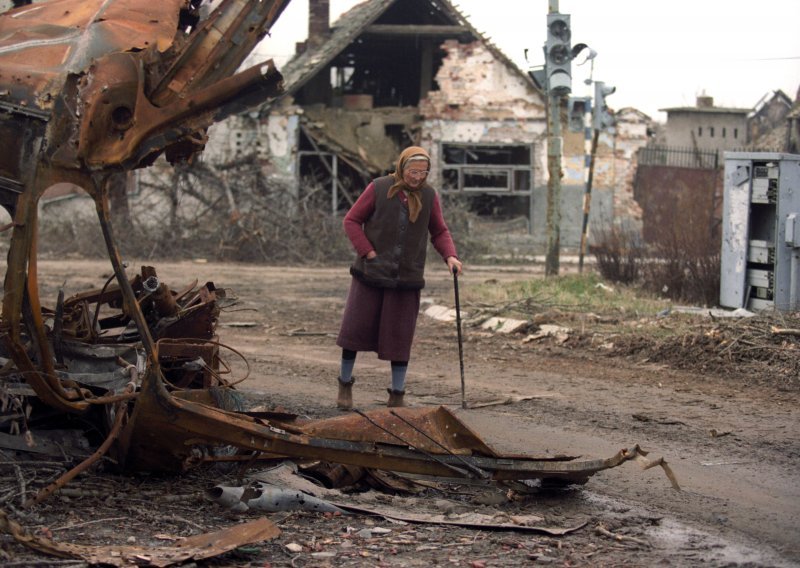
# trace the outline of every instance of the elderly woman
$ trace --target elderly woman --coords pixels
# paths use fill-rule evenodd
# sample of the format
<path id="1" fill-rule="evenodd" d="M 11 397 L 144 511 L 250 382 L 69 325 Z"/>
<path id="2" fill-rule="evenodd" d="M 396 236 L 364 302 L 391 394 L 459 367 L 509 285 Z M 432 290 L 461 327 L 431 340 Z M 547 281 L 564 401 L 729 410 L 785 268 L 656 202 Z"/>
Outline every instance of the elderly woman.
<path id="1" fill-rule="evenodd" d="M 357 257 L 350 269 L 352 279 L 337 344 L 343 349 L 338 387 L 337 406 L 341 409 L 352 409 L 353 370 L 357 351 L 375 351 L 379 359 L 391 361 L 391 386 L 387 405 L 391 407 L 404 406 L 405 380 L 420 303 L 420 292 L 423 287 L 428 233 L 435 249 L 445 261 L 450 271 L 460 274 L 462 269 L 451 235 L 443 218 L 439 199 L 435 191 L 426 181 L 430 167 L 430 157 L 422 147 L 408 147 L 400 155 L 393 174 L 375 179 L 365 189 L 344 219 L 344 229 L 357 253 Z"/>

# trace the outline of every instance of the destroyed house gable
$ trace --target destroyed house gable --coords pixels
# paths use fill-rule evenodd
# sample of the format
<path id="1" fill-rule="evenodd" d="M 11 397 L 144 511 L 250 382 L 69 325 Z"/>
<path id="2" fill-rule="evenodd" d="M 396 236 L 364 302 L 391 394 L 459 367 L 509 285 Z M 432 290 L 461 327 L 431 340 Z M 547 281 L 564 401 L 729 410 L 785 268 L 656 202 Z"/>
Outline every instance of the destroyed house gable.
<path id="1" fill-rule="evenodd" d="M 287 92 L 298 105 L 320 104 L 335 106 L 343 103 L 338 97 L 350 94 L 369 94 L 374 107 L 394 106 L 398 107 L 417 106 L 430 92 L 439 90 L 437 73 L 449 51 L 444 44 L 449 43 L 475 46 L 482 45 L 491 56 L 491 62 L 484 59 L 481 63 L 500 62 L 533 92 L 537 92 L 534 83 L 496 47 L 488 41 L 447 0 L 366 0 L 341 16 L 325 39 L 309 38 L 302 52 L 289 61 L 282 69 Z"/>
<path id="2" fill-rule="evenodd" d="M 754 106 L 754 110 L 748 117 L 748 133 L 752 149 L 764 151 L 787 151 L 789 139 L 789 116 L 794 102 L 780 89 L 767 94 Z"/>

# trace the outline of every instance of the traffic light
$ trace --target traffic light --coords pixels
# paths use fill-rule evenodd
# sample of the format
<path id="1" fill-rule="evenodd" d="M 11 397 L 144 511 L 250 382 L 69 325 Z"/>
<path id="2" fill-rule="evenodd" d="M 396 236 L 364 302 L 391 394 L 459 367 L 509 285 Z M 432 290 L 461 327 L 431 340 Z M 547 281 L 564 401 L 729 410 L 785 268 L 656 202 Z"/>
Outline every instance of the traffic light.
<path id="1" fill-rule="evenodd" d="M 599 131 L 608 129 L 614 126 L 615 122 L 614 117 L 609 113 L 606 101 L 607 96 L 615 92 L 616 88 L 611 86 L 606 86 L 604 82 L 598 81 L 595 84 L 595 98 L 593 110 L 593 116 L 592 120 L 594 129 Z"/>
<path id="2" fill-rule="evenodd" d="M 551 94 L 564 95 L 571 93 L 571 62 L 572 56 L 570 44 L 571 37 L 570 16 L 565 14 L 555 13 L 548 13 L 547 18 L 547 40 L 545 45 L 546 59 L 546 67 L 548 90 Z"/>
<path id="3" fill-rule="evenodd" d="M 591 97 L 576 97 L 570 96 L 568 102 L 568 126 L 570 131 L 575 132 L 583 132 L 585 127 L 585 115 L 591 111 Z"/>

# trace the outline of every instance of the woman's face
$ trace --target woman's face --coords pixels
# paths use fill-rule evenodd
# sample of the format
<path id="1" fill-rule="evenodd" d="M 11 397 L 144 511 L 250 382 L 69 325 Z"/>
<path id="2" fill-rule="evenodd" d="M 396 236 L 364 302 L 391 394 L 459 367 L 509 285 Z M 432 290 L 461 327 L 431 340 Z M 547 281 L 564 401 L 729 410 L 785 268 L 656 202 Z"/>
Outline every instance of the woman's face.
<path id="1" fill-rule="evenodd" d="M 413 189 L 416 189 L 425 183 L 428 173 L 428 162 L 421 160 L 417 160 L 411 162 L 404 167 L 403 172 L 403 180 L 407 186 Z"/>

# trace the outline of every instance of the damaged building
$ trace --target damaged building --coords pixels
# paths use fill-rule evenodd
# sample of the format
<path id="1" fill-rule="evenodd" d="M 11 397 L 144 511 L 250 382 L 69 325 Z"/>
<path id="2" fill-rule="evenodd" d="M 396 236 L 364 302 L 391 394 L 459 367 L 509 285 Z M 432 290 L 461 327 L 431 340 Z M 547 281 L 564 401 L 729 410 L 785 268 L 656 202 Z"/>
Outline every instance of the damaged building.
<path id="1" fill-rule="evenodd" d="M 280 69 L 285 81 L 286 94 L 255 111 L 243 114 L 214 127 L 204 160 L 210 163 L 228 163 L 255 154 L 272 180 L 280 180 L 298 195 L 310 185 L 326 187 L 335 213 L 345 211 L 371 179 L 390 170 L 401 148 L 416 143 L 430 150 L 432 161 L 431 182 L 443 195 L 466 201 L 473 212 L 496 220 L 525 218 L 529 242 L 541 245 L 546 241 L 546 97 L 532 79 L 486 38 L 448 0 L 367 0 L 350 9 L 330 27 L 328 1 L 310 0 L 308 40 L 298 45 L 296 55 Z M 602 135 L 597 157 L 593 199 L 594 223 L 615 221 L 622 217 L 639 223 L 639 209 L 632 198 L 632 181 L 636 150 L 647 142 L 650 118 L 635 111 L 621 114 L 616 132 Z M 561 242 L 569 248 L 579 244 L 586 163 L 584 131 L 567 132 L 565 127 Z"/>
<path id="2" fill-rule="evenodd" d="M 191 224 L 206 211 L 225 209 L 233 219 L 252 212 L 249 230 L 255 232 L 264 204 L 253 202 L 272 192 L 288 193 L 298 200 L 321 188 L 334 215 L 345 212 L 372 178 L 390 171 L 400 148 L 414 143 L 428 148 L 433 160 L 430 181 L 449 202 L 463 203 L 487 221 L 511 221 L 495 237 L 496 252 L 541 253 L 546 242 L 547 183 L 546 96 L 529 76 L 483 35 L 448 0 L 365 0 L 330 25 L 329 1 L 310 0 L 308 39 L 297 46 L 297 54 L 280 68 L 285 87 L 284 95 L 212 126 L 202 156 L 189 167 L 176 170 L 161 158 L 148 168 L 130 172 L 125 193 L 126 207 L 137 226 L 156 227 L 176 224 L 177 218 Z M 632 108 L 616 112 L 616 129 L 600 134 L 595 163 L 589 236 L 612 223 L 640 229 L 641 207 L 632 199 L 637 150 L 648 142 L 653 120 Z M 587 158 L 585 132 L 569 130 L 566 101 L 562 115 L 564 150 L 561 201 L 561 245 L 573 250 L 580 245 Z M 75 186 L 44 196 L 40 203 L 43 223 L 86 223 L 95 216 L 93 200 Z"/>

